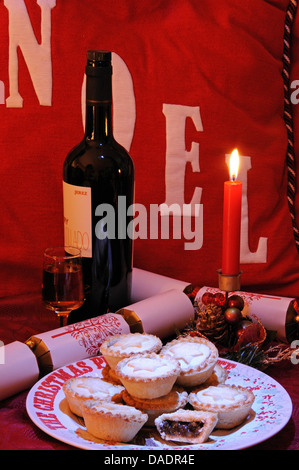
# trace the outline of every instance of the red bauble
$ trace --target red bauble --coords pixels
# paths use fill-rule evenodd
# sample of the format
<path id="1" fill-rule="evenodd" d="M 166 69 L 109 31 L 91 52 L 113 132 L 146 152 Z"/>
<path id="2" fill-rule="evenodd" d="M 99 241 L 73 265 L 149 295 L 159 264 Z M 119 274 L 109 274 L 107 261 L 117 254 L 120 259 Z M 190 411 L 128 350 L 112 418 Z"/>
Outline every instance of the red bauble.
<path id="1" fill-rule="evenodd" d="M 296 313 L 299 314 L 299 299 L 297 298 L 293 300 L 293 306 Z"/>
<path id="2" fill-rule="evenodd" d="M 208 305 L 214 303 L 214 294 L 213 294 L 209 292 L 205 292 L 202 297 L 202 302 L 204 305 Z"/>
<path id="3" fill-rule="evenodd" d="M 226 300 L 226 298 L 224 294 L 222 293 L 216 293 L 214 296 L 214 301 L 215 305 L 219 306 L 223 306 L 225 304 Z"/>
<path id="4" fill-rule="evenodd" d="M 237 336 L 240 337 L 245 329 L 252 324 L 252 322 L 248 320 L 244 320 L 242 321 L 241 321 L 236 332 Z"/>
<path id="5" fill-rule="evenodd" d="M 228 307 L 236 308 L 242 311 L 244 307 L 244 301 L 242 297 L 236 294 L 231 296 L 228 299 Z"/>
<path id="6" fill-rule="evenodd" d="M 242 314 L 241 312 L 238 308 L 234 307 L 230 307 L 225 310 L 224 315 L 226 322 L 232 325 L 237 325 L 242 319 Z"/>

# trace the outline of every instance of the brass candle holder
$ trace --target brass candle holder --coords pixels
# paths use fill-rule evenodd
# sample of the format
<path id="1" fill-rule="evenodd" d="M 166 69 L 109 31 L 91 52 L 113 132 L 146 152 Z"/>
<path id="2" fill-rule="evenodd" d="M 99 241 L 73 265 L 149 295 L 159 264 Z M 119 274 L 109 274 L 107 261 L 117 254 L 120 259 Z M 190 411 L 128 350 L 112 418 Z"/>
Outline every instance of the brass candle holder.
<path id="1" fill-rule="evenodd" d="M 223 274 L 221 270 L 217 270 L 218 276 L 218 285 L 220 290 L 225 292 L 227 293 L 235 291 L 239 291 L 241 286 L 241 270 L 238 274 L 234 275 L 227 274 Z"/>

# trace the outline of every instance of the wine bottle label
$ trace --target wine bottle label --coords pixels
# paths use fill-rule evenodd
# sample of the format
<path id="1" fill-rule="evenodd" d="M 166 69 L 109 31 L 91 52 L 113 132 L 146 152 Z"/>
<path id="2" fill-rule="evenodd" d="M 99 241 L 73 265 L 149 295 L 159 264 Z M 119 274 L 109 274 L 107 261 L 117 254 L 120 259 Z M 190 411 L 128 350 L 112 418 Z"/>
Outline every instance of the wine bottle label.
<path id="1" fill-rule="evenodd" d="M 72 185 L 63 181 L 63 194 L 64 216 L 64 245 L 78 247 L 81 251 L 82 257 L 91 258 L 92 256 L 92 223 L 91 219 L 92 215 L 91 198 L 91 188 Z"/>

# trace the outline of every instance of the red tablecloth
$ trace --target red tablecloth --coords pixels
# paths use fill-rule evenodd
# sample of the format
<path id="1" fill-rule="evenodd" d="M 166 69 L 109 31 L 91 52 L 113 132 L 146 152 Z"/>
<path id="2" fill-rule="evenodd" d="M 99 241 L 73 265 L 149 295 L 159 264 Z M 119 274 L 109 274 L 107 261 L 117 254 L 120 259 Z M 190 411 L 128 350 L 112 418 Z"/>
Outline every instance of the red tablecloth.
<path id="1" fill-rule="evenodd" d="M 56 440 L 43 432 L 30 420 L 26 410 L 26 398 L 29 391 L 24 391 L 16 395 L 0 402 L 0 450 L 65 450 L 74 448 Z M 38 296 L 28 296 L 3 302 L 0 306 L 0 339 L 6 344 L 15 340 L 24 341 L 33 334 L 53 329 L 58 327 L 57 320 L 51 313 L 45 310 L 40 303 Z M 299 450 L 299 365 L 294 365 L 289 361 L 285 361 L 274 366 L 269 367 L 265 372 L 280 383 L 290 395 L 293 403 L 293 410 L 291 418 L 284 428 L 271 438 L 251 448 L 253 450 Z"/>

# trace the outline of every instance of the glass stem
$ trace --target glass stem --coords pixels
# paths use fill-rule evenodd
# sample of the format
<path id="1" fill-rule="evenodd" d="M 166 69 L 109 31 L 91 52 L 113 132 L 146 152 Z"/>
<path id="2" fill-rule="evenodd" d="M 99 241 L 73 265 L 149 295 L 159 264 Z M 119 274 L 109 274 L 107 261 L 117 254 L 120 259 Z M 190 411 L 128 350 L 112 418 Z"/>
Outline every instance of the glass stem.
<path id="1" fill-rule="evenodd" d="M 67 316 L 64 312 L 56 312 L 58 317 L 59 317 L 60 327 L 62 327 L 66 326 L 67 322 L 67 320 L 69 312 L 67 312 Z"/>

